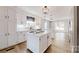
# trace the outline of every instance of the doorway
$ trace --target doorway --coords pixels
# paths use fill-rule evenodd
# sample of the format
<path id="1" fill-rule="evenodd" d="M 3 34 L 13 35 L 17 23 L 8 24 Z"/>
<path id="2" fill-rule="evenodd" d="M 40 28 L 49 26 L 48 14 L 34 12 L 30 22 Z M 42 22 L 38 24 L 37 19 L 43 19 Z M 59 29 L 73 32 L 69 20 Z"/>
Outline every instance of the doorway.
<path id="1" fill-rule="evenodd" d="M 54 32 L 54 37 L 53 35 L 54 39 L 54 45 L 56 48 L 58 52 L 63 52 L 61 53 L 67 52 L 71 52 L 71 48 L 72 48 L 71 44 L 72 34 L 72 21 L 68 20 L 58 20 L 53 22 L 54 28 L 53 27 L 54 31 L 53 34 Z"/>

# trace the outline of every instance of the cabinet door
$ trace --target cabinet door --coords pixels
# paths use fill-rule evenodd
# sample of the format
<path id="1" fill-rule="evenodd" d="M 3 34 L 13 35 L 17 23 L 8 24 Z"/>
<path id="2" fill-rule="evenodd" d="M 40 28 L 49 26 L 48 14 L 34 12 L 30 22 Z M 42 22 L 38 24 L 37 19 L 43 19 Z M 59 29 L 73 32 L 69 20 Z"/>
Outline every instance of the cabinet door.
<path id="1" fill-rule="evenodd" d="M 18 43 L 24 42 L 25 40 L 25 34 L 22 32 L 18 32 Z"/>
<path id="2" fill-rule="evenodd" d="M 44 36 L 41 36 L 40 40 L 39 38 L 40 46 L 40 52 L 44 52 L 47 48 L 47 35 L 42 35 Z"/>
<path id="3" fill-rule="evenodd" d="M 8 46 L 11 46 L 16 44 L 17 40 L 16 25 L 16 11 L 10 8 L 8 8 Z"/>
<path id="4" fill-rule="evenodd" d="M 39 51 L 39 37 L 36 36 L 32 33 L 27 33 L 27 49 L 29 49 L 33 52 L 38 53 Z"/>
<path id="5" fill-rule="evenodd" d="M 6 48 L 7 46 L 7 28 L 6 21 L 1 21 L 0 19 L 0 49 Z"/>
<path id="6" fill-rule="evenodd" d="M 7 46 L 7 21 L 6 14 L 7 16 L 7 11 L 6 7 L 0 7 L 0 49 L 6 48 Z"/>
<path id="7" fill-rule="evenodd" d="M 26 25 L 26 15 L 24 14 L 21 15 L 22 19 L 21 18 L 23 25 Z"/>
<path id="8" fill-rule="evenodd" d="M 48 34 L 47 37 L 48 46 L 50 46 L 52 43 L 51 34 Z"/>
<path id="9" fill-rule="evenodd" d="M 22 18 L 21 13 L 17 12 L 16 14 L 17 24 L 22 24 Z"/>
<path id="10" fill-rule="evenodd" d="M 8 46 L 14 45 L 17 44 L 17 33 L 14 31 L 16 30 L 15 25 L 16 27 L 15 22 L 8 22 Z"/>

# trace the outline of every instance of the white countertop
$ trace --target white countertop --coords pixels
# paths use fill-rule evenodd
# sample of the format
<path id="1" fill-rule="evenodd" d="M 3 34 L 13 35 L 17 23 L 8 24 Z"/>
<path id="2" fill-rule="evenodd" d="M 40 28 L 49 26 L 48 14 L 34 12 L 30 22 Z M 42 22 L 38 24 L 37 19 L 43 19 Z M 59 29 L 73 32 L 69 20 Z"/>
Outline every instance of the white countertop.
<path id="1" fill-rule="evenodd" d="M 47 32 L 42 32 L 40 33 L 34 34 L 39 37 L 45 35 L 49 33 Z"/>
<path id="2" fill-rule="evenodd" d="M 39 37 L 40 37 L 49 33 L 50 32 L 44 32 L 36 33 L 32 33 L 28 32 L 29 35 L 33 35 Z"/>

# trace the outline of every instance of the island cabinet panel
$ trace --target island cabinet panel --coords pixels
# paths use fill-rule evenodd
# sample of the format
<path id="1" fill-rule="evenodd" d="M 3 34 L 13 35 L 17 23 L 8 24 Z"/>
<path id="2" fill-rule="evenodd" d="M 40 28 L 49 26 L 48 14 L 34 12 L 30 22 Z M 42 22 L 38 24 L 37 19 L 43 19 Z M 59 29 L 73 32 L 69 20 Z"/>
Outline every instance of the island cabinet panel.
<path id="1" fill-rule="evenodd" d="M 35 35 L 31 33 L 27 33 L 27 48 L 29 49 L 33 52 L 39 52 L 39 38 L 35 36 L 33 36 Z"/>
<path id="2" fill-rule="evenodd" d="M 48 45 L 47 39 L 47 35 L 44 35 L 40 37 L 39 40 L 39 45 L 40 51 L 38 52 L 43 52 L 47 49 Z"/>
<path id="3" fill-rule="evenodd" d="M 41 53 L 45 52 L 46 49 L 51 45 L 48 40 L 49 40 L 48 35 L 48 33 L 34 34 L 36 33 L 27 33 L 27 49 L 28 49 L 35 53 Z"/>

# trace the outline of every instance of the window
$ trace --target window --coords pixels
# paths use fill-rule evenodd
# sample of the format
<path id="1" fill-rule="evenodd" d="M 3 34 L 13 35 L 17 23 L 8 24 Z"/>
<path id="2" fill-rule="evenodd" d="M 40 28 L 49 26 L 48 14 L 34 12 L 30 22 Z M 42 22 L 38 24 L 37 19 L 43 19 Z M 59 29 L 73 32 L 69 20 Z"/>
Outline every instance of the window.
<path id="1" fill-rule="evenodd" d="M 55 22 L 55 30 L 60 31 L 64 31 L 65 30 L 64 27 L 64 22 L 60 21 L 62 22 Z"/>

